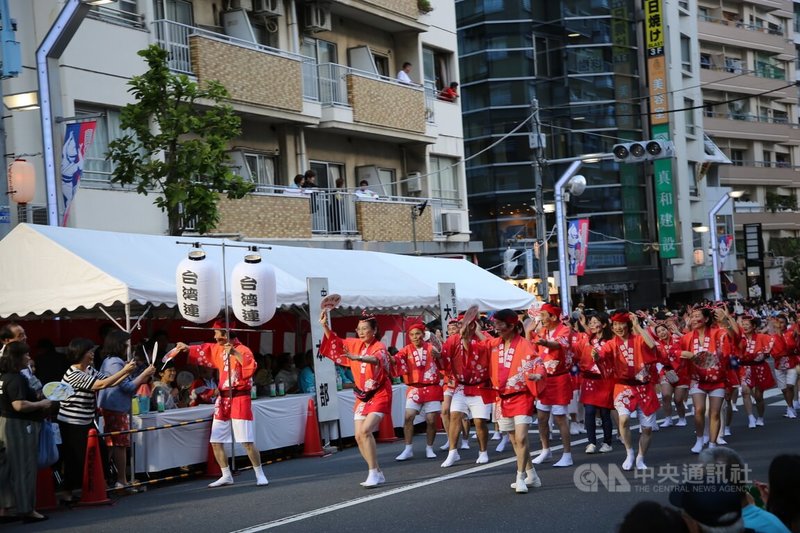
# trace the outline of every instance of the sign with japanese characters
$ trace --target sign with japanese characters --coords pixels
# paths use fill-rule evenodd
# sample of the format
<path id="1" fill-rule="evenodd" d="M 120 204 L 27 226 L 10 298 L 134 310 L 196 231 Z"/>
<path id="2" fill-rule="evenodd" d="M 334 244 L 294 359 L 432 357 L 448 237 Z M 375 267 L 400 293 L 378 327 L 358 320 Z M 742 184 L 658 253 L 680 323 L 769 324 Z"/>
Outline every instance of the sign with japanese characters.
<path id="1" fill-rule="evenodd" d="M 205 323 L 213 319 L 218 315 L 221 308 L 222 301 L 220 277 L 217 269 L 206 256 L 205 252 L 196 250 L 189 253 L 189 257 L 182 260 L 178 265 L 176 270 L 177 306 L 179 311 L 183 318 L 191 322 L 199 324 Z"/>
<path id="2" fill-rule="evenodd" d="M 438 285 L 439 300 L 439 304 L 441 315 L 441 330 L 444 337 L 446 338 L 447 334 L 447 325 L 451 319 L 457 318 L 458 314 L 456 292 L 456 288 L 454 283 L 444 283 L 440 282 Z"/>
<path id="3" fill-rule="evenodd" d="M 276 280 L 274 269 L 257 254 L 248 254 L 242 261 L 234 267 L 231 276 L 231 306 L 236 318 L 245 324 L 253 327 L 261 325 L 268 321 L 274 316 L 277 307 Z"/>
<path id="4" fill-rule="evenodd" d="M 307 285 L 310 315 L 310 328 L 315 359 L 314 364 L 318 421 L 323 422 L 339 420 L 337 388 L 337 369 L 333 361 L 321 355 L 319 349 L 324 333 L 318 318 L 323 309 L 322 302 L 329 294 L 327 278 L 307 278 Z"/>
<path id="5" fill-rule="evenodd" d="M 645 37 L 647 54 L 646 58 L 649 95 L 650 122 L 652 126 L 670 122 L 667 113 L 669 108 L 668 97 L 667 74 L 664 45 L 665 47 L 664 32 L 663 7 L 662 0 L 644 0 L 645 22 Z"/>

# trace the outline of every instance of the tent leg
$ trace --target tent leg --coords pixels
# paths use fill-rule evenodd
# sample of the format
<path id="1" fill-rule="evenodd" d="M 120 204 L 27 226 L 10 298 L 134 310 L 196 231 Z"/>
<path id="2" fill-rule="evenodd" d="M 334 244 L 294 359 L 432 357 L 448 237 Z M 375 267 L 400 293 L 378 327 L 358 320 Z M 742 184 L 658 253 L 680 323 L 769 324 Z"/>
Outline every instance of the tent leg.
<path id="1" fill-rule="evenodd" d="M 124 327 L 105 310 L 102 306 L 98 306 L 101 311 L 108 317 L 108 319 L 112 321 L 120 330 L 128 332 L 129 330 Z M 126 313 L 127 315 L 127 311 L 126 309 Z"/>

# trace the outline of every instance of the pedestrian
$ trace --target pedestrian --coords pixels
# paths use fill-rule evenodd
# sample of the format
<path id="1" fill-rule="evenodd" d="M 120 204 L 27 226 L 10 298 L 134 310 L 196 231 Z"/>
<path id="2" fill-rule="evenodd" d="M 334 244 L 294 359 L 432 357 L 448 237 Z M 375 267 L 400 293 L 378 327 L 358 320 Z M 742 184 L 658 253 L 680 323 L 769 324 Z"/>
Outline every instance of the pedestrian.
<path id="1" fill-rule="evenodd" d="M 211 431 L 210 441 L 215 458 L 221 470 L 221 477 L 207 486 L 214 488 L 235 483 L 228 464 L 228 459 L 224 445 L 232 443 L 232 437 L 244 447 L 255 473 L 257 486 L 267 486 L 268 481 L 263 471 L 260 454 L 254 444 L 255 436 L 251 399 L 252 377 L 257 369 L 252 351 L 239 341 L 234 331 L 235 324 L 227 324 L 219 318 L 213 323 L 214 341 L 199 345 L 189 346 L 182 342 L 176 344 L 176 350 L 188 352 L 188 363 L 214 368 L 219 371 L 219 395 L 216 401 Z"/>

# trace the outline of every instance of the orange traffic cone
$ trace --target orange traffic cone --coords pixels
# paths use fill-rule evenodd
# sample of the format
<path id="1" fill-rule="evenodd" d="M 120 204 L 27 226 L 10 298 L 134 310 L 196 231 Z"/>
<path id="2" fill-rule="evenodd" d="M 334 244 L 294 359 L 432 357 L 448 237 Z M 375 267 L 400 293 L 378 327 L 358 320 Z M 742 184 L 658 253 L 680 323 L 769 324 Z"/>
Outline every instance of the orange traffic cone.
<path id="1" fill-rule="evenodd" d="M 395 432 L 392 419 L 391 414 L 385 414 L 382 418 L 379 428 L 377 442 L 382 443 L 388 443 L 400 440 L 395 434 Z"/>
<path id="2" fill-rule="evenodd" d="M 302 455 L 305 457 L 319 457 L 324 455 L 321 445 L 321 441 L 315 406 L 313 398 L 309 398 L 306 424 L 304 442 L 304 450 Z"/>
<path id="3" fill-rule="evenodd" d="M 80 501 L 80 505 L 91 505 L 107 504 L 112 501 L 107 497 L 106 484 L 103 472 L 103 465 L 100 453 L 99 438 L 96 429 L 93 428 L 89 430 L 85 460 L 82 490 Z"/>
<path id="4" fill-rule="evenodd" d="M 209 441 L 208 445 L 207 460 L 207 464 L 205 473 L 205 477 L 210 478 L 219 478 L 222 474 L 221 469 L 218 464 L 215 457 L 211 443 Z"/>
<path id="5" fill-rule="evenodd" d="M 38 470 L 37 474 L 36 487 L 37 491 L 35 508 L 41 511 L 45 511 L 55 509 L 59 506 L 55 494 L 55 490 L 53 476 L 53 472 L 50 466 Z"/>

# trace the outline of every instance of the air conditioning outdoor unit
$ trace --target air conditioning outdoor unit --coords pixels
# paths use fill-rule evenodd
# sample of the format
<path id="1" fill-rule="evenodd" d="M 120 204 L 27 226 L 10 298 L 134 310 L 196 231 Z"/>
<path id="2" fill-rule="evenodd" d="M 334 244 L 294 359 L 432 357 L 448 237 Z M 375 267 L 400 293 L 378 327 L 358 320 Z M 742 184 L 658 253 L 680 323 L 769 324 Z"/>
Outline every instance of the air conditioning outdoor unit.
<path id="1" fill-rule="evenodd" d="M 305 5 L 305 27 L 307 31 L 314 32 L 331 31 L 331 18 L 329 8 L 325 5 L 318 3 L 310 3 Z"/>
<path id="2" fill-rule="evenodd" d="M 407 189 L 409 193 L 418 193 L 422 192 L 422 183 L 421 176 L 420 172 L 411 172 L 407 174 L 406 179 Z"/>
<path id="3" fill-rule="evenodd" d="M 461 214 L 454 212 L 447 213 L 442 213 L 442 233 L 450 235 L 462 233 L 461 226 Z"/>
<path id="4" fill-rule="evenodd" d="M 252 0 L 253 14 L 262 16 L 275 17 L 282 16 L 284 12 L 283 0 Z"/>

